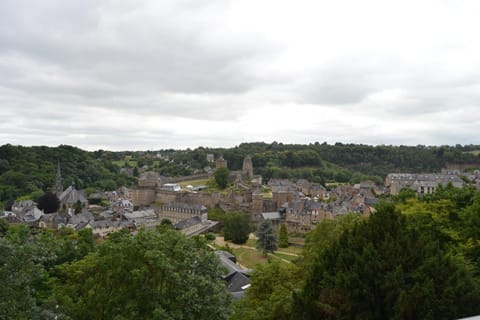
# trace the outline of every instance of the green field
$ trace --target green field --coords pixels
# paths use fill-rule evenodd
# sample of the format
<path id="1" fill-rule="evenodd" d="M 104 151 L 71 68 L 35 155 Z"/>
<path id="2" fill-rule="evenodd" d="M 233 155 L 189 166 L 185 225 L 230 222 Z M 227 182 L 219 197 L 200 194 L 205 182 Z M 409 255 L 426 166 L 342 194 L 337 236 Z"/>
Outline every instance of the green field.
<path id="1" fill-rule="evenodd" d="M 238 262 L 238 263 L 247 268 L 255 268 L 256 265 L 260 264 L 264 264 L 268 262 L 268 258 L 263 256 L 261 252 L 260 251 L 244 248 L 233 248 L 232 250 L 234 255 L 235 255 Z"/>
<path id="2" fill-rule="evenodd" d="M 181 182 L 178 184 L 183 188 L 184 188 L 189 185 L 190 185 L 194 187 L 202 185 L 208 185 L 208 182 L 211 180 L 209 179 L 198 179 L 194 180 L 190 180 Z"/>
<path id="3" fill-rule="evenodd" d="M 466 153 L 472 154 L 476 156 L 480 155 L 480 150 L 474 150 L 465 152 Z"/>
<path id="4" fill-rule="evenodd" d="M 133 160 L 115 160 L 117 161 L 112 161 L 113 164 L 119 167 L 125 167 L 125 166 L 126 161 L 131 168 L 137 167 L 137 161 Z"/>

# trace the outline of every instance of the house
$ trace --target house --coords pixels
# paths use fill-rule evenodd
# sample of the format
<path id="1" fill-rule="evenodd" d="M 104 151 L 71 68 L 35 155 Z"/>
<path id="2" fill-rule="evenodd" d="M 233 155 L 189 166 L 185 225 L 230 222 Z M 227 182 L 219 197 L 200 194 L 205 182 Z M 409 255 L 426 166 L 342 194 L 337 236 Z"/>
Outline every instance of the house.
<path id="1" fill-rule="evenodd" d="M 57 213 L 44 214 L 38 221 L 38 226 L 39 228 L 50 229 L 59 229 L 66 226 L 67 225 L 68 219 L 67 215 L 62 215 L 57 212 Z"/>
<path id="2" fill-rule="evenodd" d="M 31 200 L 21 200 L 19 201 L 15 201 L 12 205 L 11 211 L 17 214 L 23 215 L 37 207 L 37 203 Z"/>
<path id="3" fill-rule="evenodd" d="M 170 191 L 178 192 L 182 190 L 180 186 L 180 185 L 172 183 L 166 183 L 160 186 L 162 187 L 159 187 L 159 190 Z"/>
<path id="4" fill-rule="evenodd" d="M 231 293 L 234 299 L 239 299 L 244 296 L 245 291 L 250 285 L 249 277 L 248 275 L 251 270 L 246 270 L 237 265 L 235 257 L 230 252 L 218 250 L 214 252 L 219 258 L 222 265 L 225 268 L 226 272 L 222 275 L 222 279 L 225 281 L 227 290 Z"/>
<path id="5" fill-rule="evenodd" d="M 124 199 L 119 199 L 112 203 L 111 208 L 112 211 L 120 213 L 131 212 L 132 212 L 134 207 L 131 201 Z"/>
<path id="6" fill-rule="evenodd" d="M 33 225 L 35 225 L 40 219 L 44 214 L 44 212 L 36 207 L 34 207 L 28 211 L 23 215 L 23 219 L 25 223 Z"/>
<path id="7" fill-rule="evenodd" d="M 86 226 L 89 222 L 94 220 L 94 219 L 93 215 L 89 212 L 88 211 L 84 211 L 84 212 L 78 214 L 74 214 L 68 219 L 67 226 L 75 229 L 78 230 Z"/>
<path id="8" fill-rule="evenodd" d="M 183 220 L 175 224 L 174 227 L 178 230 L 183 234 L 188 236 L 202 229 L 204 226 L 202 223 L 201 218 L 198 216 L 194 216 L 190 218 L 189 219 Z"/>
<path id="9" fill-rule="evenodd" d="M 23 222 L 14 212 L 8 211 L 2 211 L 4 212 L 0 212 L 0 219 L 4 219 L 6 221 L 10 224 L 19 224 Z"/>
<path id="10" fill-rule="evenodd" d="M 202 224 L 206 223 L 208 219 L 208 215 L 206 206 L 200 205 L 191 205 L 183 203 L 169 203 L 165 204 L 161 207 L 159 212 L 160 220 L 164 219 L 168 219 L 174 224 L 175 224 L 181 221 L 189 219 L 195 216 L 199 216 Z"/>
<path id="11" fill-rule="evenodd" d="M 146 209 L 148 210 L 143 210 L 123 213 L 123 215 L 126 220 L 136 226 L 136 228 L 144 227 L 146 229 L 152 229 L 156 226 L 160 224 L 160 220 L 158 216 L 153 209 Z"/>
<path id="12" fill-rule="evenodd" d="M 86 226 L 87 228 L 91 228 L 94 236 L 105 237 L 109 234 L 126 228 L 130 230 L 134 230 L 135 228 L 133 222 L 129 221 L 115 221 L 101 220 L 99 221 L 90 221 Z"/>
<path id="13" fill-rule="evenodd" d="M 450 183 L 457 188 L 463 188 L 464 182 L 458 175 L 452 174 L 444 174 L 440 173 L 424 174 L 398 173 L 391 173 L 387 175 L 385 182 L 385 186 L 389 193 L 396 196 L 402 189 L 407 188 L 414 190 L 418 194 L 431 194 L 437 189 L 439 185 L 445 186 Z"/>

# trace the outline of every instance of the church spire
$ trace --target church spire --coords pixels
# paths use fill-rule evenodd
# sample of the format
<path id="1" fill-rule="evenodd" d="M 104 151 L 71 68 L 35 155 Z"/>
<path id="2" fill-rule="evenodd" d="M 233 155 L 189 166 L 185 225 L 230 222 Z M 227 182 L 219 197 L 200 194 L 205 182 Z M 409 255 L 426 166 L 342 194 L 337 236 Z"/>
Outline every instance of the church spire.
<path id="1" fill-rule="evenodd" d="M 57 166 L 57 170 L 55 182 L 53 193 L 54 192 L 57 196 L 60 195 L 63 191 L 62 179 L 61 174 L 60 167 L 60 163 L 58 160 Z"/>

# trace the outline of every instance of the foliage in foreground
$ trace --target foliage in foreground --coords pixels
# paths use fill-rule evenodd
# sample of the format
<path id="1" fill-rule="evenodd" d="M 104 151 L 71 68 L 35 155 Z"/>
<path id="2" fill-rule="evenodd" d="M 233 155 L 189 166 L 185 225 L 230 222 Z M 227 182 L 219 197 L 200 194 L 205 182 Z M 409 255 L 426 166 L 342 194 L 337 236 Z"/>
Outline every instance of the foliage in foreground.
<path id="1" fill-rule="evenodd" d="M 188 238 L 167 226 L 151 231 L 140 231 L 136 236 L 126 232 L 115 233 L 100 245 L 95 245 L 90 228 L 77 231 L 67 228 L 55 232 L 31 230 L 24 226 L 6 228 L 1 223 L 0 246 L 1 251 L 0 260 L 0 319 L 50 319 L 56 315 L 63 319 L 229 319 L 231 298 L 219 276 L 224 272 L 218 259 L 200 238 Z"/>
<path id="2" fill-rule="evenodd" d="M 220 279 L 222 269 L 217 258 L 202 242 L 187 238 L 176 231 L 166 228 L 159 232 L 140 232 L 135 236 L 125 233 L 117 233 L 100 246 L 98 251 L 79 261 L 61 266 L 56 284 L 56 295 L 64 312 L 76 319 L 228 319 L 230 299 Z"/>

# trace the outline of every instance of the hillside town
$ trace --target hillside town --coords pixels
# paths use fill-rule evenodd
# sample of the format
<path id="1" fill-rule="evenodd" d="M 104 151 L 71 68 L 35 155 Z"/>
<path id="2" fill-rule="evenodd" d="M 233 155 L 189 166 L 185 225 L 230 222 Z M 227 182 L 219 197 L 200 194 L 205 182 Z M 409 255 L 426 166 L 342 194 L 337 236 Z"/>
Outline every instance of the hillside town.
<path id="1" fill-rule="evenodd" d="M 215 160 L 213 154 L 207 154 L 207 161 L 213 164 L 213 168 L 206 168 L 204 172 L 189 176 L 170 178 L 161 176 L 147 168 L 143 170 L 136 185 L 132 188 L 122 187 L 116 190 L 88 194 L 83 190 L 78 190 L 73 182 L 65 188 L 59 163 L 52 191 L 59 200 L 58 212 L 44 213 L 33 200 L 18 200 L 13 203 L 11 210 L 2 212 L 0 216 L 11 224 L 27 224 L 37 228 L 56 229 L 67 227 L 75 229 L 90 228 L 95 236 L 102 237 L 121 229 L 127 229 L 133 232 L 141 228 L 152 229 L 163 223 L 170 223 L 187 236 L 197 235 L 212 230 L 218 222 L 208 219 L 208 209 L 221 208 L 227 212 L 238 211 L 250 214 L 251 223 L 255 225 L 264 220 L 269 220 L 277 227 L 285 223 L 289 233 L 304 233 L 310 231 L 322 220 L 335 218 L 350 213 L 357 213 L 367 217 L 375 211 L 374 206 L 384 195 L 398 195 L 402 189 L 409 189 L 420 195 L 432 194 L 440 185 L 444 187 L 450 184 L 457 188 L 463 187 L 466 180 L 478 187 L 480 183 L 480 171 L 476 170 L 468 173 L 451 169 L 436 173 L 415 174 L 411 173 L 389 173 L 383 186 L 370 181 L 364 181 L 357 184 L 335 184 L 328 187 L 302 179 L 295 181 L 287 179 L 271 179 L 265 182 L 260 175 L 255 175 L 251 156 L 245 156 L 241 171 L 230 171 L 231 186 L 225 192 L 213 191 L 206 185 L 189 185 L 189 181 L 202 181 L 213 178 L 214 172 L 220 168 L 228 168 L 228 163 L 221 155 Z M 96 203 L 89 203 L 88 199 L 94 199 Z M 122 169 L 125 174 L 130 174 Z"/>

